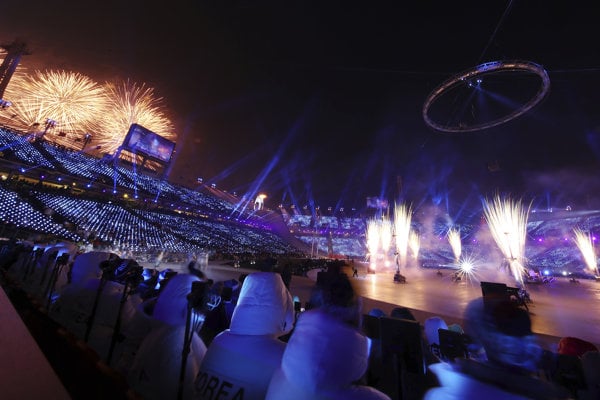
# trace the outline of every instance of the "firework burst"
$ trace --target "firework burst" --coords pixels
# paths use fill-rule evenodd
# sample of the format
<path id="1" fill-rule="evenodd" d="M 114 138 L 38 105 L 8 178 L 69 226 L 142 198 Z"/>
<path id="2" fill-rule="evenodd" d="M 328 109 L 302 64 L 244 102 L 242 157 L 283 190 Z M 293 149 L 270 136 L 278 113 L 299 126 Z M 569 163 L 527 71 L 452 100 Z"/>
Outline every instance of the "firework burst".
<path id="1" fill-rule="evenodd" d="M 523 285 L 523 276 L 526 271 L 524 266 L 525 260 L 525 246 L 529 208 L 525 208 L 520 201 L 514 201 L 497 197 L 492 201 L 485 200 L 483 204 L 484 213 L 493 238 L 507 261 L 511 272 L 517 283 Z"/>
<path id="2" fill-rule="evenodd" d="M 57 121 L 54 129 L 46 131 L 47 137 L 60 144 L 69 144 L 69 138 L 80 137 L 83 133 L 96 130 L 98 121 L 98 115 L 104 114 L 108 103 L 105 90 L 98 84 L 87 76 L 77 73 L 53 70 L 44 72 L 38 71 L 11 82 L 7 90 L 7 96 L 12 99 L 13 107 L 12 111 L 16 114 L 15 120 L 22 128 L 42 130 L 46 119 Z"/>
<path id="3" fill-rule="evenodd" d="M 598 277 L 598 270 L 597 259 L 591 235 L 582 231 L 581 229 L 575 227 L 574 232 L 575 238 L 575 242 L 580 251 L 586 265 L 589 270 Z"/>
<path id="4" fill-rule="evenodd" d="M 120 84 L 106 83 L 105 88 L 107 95 L 111 102 L 110 108 L 103 115 L 99 116 L 101 123 L 101 128 L 97 132 L 95 143 L 101 146 L 103 152 L 114 152 L 122 143 L 132 123 L 136 123 L 170 140 L 175 141 L 176 137 L 173 124 L 166 115 L 165 109 L 162 105 L 163 99 L 155 96 L 153 89 L 148 87 L 144 84 L 140 85 L 127 81 Z"/>

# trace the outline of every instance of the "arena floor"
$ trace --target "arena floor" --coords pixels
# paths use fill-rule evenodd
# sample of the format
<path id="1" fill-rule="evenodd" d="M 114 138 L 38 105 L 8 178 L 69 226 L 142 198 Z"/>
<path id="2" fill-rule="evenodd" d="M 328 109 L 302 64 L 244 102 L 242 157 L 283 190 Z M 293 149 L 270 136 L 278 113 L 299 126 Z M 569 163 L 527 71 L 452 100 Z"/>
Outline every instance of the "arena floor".
<path id="1" fill-rule="evenodd" d="M 411 309 L 416 318 L 421 321 L 432 315 L 442 316 L 448 323 L 462 323 L 462 318 L 465 307 L 472 300 L 481 296 L 480 282 L 484 281 L 505 283 L 509 286 L 514 286 L 509 277 L 499 271 L 478 275 L 471 279 L 464 279 L 458 282 L 452 281 L 451 271 L 445 269 L 441 278 L 434 269 L 407 270 L 402 272 L 407 278 L 407 283 L 403 284 L 393 283 L 394 270 L 383 270 L 371 275 L 367 273 L 366 264 L 358 263 L 359 276 L 352 278 L 356 291 L 363 299 L 363 309 L 365 313 L 376 306 L 388 314 L 394 307 L 401 306 Z M 554 282 L 543 284 L 529 284 L 526 288 L 530 295 L 532 302 L 528 305 L 534 330 L 549 346 L 556 345 L 561 337 L 574 336 L 600 345 L 600 282 L 583 279 L 574 284 L 566 278 L 557 278 Z M 309 299 L 311 289 L 315 283 L 317 270 L 313 270 L 305 277 L 294 276 L 291 283 L 290 291 L 304 303 Z M 207 276 L 215 280 L 237 279 L 242 273 L 249 273 L 253 271 L 210 262 L 205 272 Z M 345 272 L 352 277 L 352 271 L 349 267 Z M 170 268 L 177 269 L 178 265 L 169 265 Z"/>

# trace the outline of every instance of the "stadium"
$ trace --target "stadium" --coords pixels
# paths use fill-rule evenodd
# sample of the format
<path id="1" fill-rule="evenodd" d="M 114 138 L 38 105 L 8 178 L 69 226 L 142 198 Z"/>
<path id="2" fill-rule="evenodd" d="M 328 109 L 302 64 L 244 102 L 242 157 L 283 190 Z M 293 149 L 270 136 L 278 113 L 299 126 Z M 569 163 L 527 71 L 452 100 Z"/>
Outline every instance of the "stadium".
<path id="1" fill-rule="evenodd" d="M 507 5 L 468 6 L 417 4 L 375 7 L 372 14 L 360 7 L 323 5 L 319 12 L 297 4 L 286 10 L 242 2 L 231 9 L 220 5 L 189 5 L 171 15 L 149 4 L 144 19 L 135 6 L 95 5 L 89 32 L 73 32 L 90 17 L 76 10 L 33 12 L 26 30 L 20 7 L 8 4 L 0 36 L 31 30 L 32 44 L 18 38 L 0 43 L 0 304 L 3 320 L 0 336 L 6 339 L 0 363 L 3 398 L 112 399 L 373 399 L 520 398 L 598 399 L 600 314 L 597 302 L 599 281 L 597 246 L 600 218 L 597 171 L 600 137 L 596 113 L 597 53 L 584 48 L 592 42 L 595 12 L 509 1 Z M 43 24 L 51 18 L 59 28 L 46 32 Z"/>

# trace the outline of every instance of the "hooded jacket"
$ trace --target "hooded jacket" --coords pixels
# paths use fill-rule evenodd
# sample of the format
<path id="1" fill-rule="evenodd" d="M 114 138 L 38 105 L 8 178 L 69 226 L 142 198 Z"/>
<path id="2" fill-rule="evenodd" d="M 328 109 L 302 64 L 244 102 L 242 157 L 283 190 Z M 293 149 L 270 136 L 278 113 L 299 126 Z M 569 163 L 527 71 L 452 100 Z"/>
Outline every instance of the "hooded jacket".
<path id="1" fill-rule="evenodd" d="M 233 312 L 230 328 L 217 335 L 208 348 L 195 381 L 196 399 L 226 399 L 263 400 L 273 373 L 280 364 L 285 347 L 285 343 L 277 339 L 292 330 L 294 319 L 293 301 L 279 274 L 268 272 L 256 272 L 245 277 L 236 307 Z"/>
<path id="2" fill-rule="evenodd" d="M 150 331 L 143 338 L 131 366 L 127 372 L 129 385 L 148 400 L 173 399 L 177 398 L 182 361 L 182 355 L 187 317 L 187 296 L 191 291 L 192 283 L 201 279 L 191 274 L 178 274 L 172 278 L 157 299 L 152 317 L 144 316 L 142 309 L 138 308 L 139 315 L 136 321 Z M 198 372 L 200 363 L 206 352 L 206 346 L 196 332 L 193 332 L 190 347 L 190 352 L 187 356 L 183 392 L 183 399 L 191 399 L 193 395 L 193 380 Z M 142 329 L 137 335 L 145 334 Z"/>
<path id="3" fill-rule="evenodd" d="M 388 396 L 371 387 L 353 384 L 364 375 L 368 366 L 369 347 L 368 339 L 353 327 L 318 309 L 314 309 L 301 314 L 284 354 L 281 365 L 271 381 L 266 399 L 271 400 L 285 399 L 290 400 L 314 400 L 337 399 L 352 400 L 389 399 Z"/>

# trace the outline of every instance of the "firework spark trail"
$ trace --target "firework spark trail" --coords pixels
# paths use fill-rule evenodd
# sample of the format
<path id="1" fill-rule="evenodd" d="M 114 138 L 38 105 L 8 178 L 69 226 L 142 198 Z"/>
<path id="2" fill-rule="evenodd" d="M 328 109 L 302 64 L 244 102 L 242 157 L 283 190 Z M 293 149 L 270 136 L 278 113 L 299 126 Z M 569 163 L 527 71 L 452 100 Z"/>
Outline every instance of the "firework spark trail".
<path id="1" fill-rule="evenodd" d="M 105 114 L 108 101 L 105 90 L 97 83 L 88 77 L 78 73 L 51 70 L 46 72 L 37 71 L 11 83 L 7 89 L 8 96 L 13 99 L 13 109 L 17 120 L 25 129 L 38 124 L 42 127 L 47 118 L 57 121 L 57 127 L 52 131 L 48 131 L 47 135 L 58 143 L 65 142 L 62 138 L 69 134 L 76 135 L 97 129 L 98 116 Z M 59 136 L 60 131 L 66 134 Z"/>
<path id="2" fill-rule="evenodd" d="M 525 260 L 525 246 L 529 208 L 525 208 L 520 201 L 512 201 L 509 199 L 502 199 L 498 196 L 491 201 L 485 200 L 483 204 L 484 214 L 493 237 L 501 252 L 509 263 L 510 270 L 517 283 L 523 285 L 523 276 L 526 271 L 524 266 Z"/>
<path id="3" fill-rule="evenodd" d="M 393 236 L 391 220 L 384 218 L 379 225 L 380 233 L 379 235 L 381 239 L 381 248 L 383 253 L 387 255 L 391 247 Z"/>
<path id="4" fill-rule="evenodd" d="M 409 236 L 409 242 L 408 244 L 411 250 L 414 259 L 418 259 L 418 257 L 420 249 L 420 238 L 417 232 L 411 230 Z"/>
<path id="5" fill-rule="evenodd" d="M 460 231 L 458 228 L 451 228 L 447 234 L 448 240 L 453 252 L 455 258 L 455 262 L 458 263 L 460 259 L 462 250 Z"/>
<path id="6" fill-rule="evenodd" d="M 591 272 L 598 276 L 598 270 L 597 259 L 591 235 L 582 231 L 581 229 L 575 227 L 574 231 L 576 244 L 580 251 L 586 265 Z"/>
<path id="7" fill-rule="evenodd" d="M 400 205 L 395 205 L 394 214 L 394 224 L 396 243 L 396 249 L 399 259 L 398 269 L 401 266 L 406 266 L 406 258 L 408 249 L 409 235 L 411 228 L 412 211 L 410 206 L 402 204 Z"/>
<path id="8" fill-rule="evenodd" d="M 367 242 L 367 246 L 370 256 L 370 261 L 371 265 L 375 264 L 377 254 L 379 249 L 380 239 L 379 234 L 380 236 L 380 229 L 378 220 L 371 219 L 367 221 L 367 236 L 366 234 Z"/>
<path id="9" fill-rule="evenodd" d="M 163 99 L 155 96 L 153 89 L 144 85 L 138 85 L 129 81 L 125 81 L 120 84 L 106 83 L 104 87 L 112 104 L 106 113 L 100 116 L 101 128 L 98 132 L 96 140 L 105 152 L 114 152 L 122 143 L 132 123 L 136 123 L 172 141 L 176 140 L 173 124 L 167 116 L 165 110 L 162 105 Z"/>

